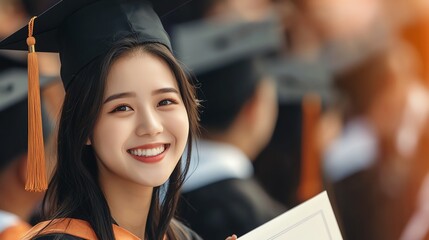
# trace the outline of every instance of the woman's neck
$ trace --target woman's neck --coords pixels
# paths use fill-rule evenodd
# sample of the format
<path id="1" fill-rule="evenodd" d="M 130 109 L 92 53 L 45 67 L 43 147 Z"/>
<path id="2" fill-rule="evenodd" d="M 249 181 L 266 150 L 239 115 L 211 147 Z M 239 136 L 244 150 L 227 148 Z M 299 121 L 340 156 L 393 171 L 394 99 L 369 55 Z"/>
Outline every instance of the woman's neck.
<path id="1" fill-rule="evenodd" d="M 100 183 L 110 209 L 113 218 L 119 226 L 127 230 L 142 239 L 145 239 L 146 224 L 152 198 L 153 188 L 151 187 L 143 187 L 140 185 L 132 183 L 116 176 L 101 177 L 100 175 Z M 103 181 L 103 179 L 110 179 L 107 181 Z"/>

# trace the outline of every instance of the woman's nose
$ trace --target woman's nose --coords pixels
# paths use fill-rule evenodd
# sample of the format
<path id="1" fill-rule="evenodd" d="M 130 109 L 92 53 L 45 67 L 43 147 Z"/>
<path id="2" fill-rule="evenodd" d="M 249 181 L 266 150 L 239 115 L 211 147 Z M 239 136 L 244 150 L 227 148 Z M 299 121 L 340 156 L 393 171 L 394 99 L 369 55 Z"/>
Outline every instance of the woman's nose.
<path id="1" fill-rule="evenodd" d="M 138 119 L 138 124 L 136 130 L 136 134 L 139 136 L 149 135 L 152 136 L 156 135 L 162 132 L 163 130 L 163 126 L 158 116 L 154 110 L 150 110 L 148 111 L 143 112 L 145 113 L 141 113 Z"/>

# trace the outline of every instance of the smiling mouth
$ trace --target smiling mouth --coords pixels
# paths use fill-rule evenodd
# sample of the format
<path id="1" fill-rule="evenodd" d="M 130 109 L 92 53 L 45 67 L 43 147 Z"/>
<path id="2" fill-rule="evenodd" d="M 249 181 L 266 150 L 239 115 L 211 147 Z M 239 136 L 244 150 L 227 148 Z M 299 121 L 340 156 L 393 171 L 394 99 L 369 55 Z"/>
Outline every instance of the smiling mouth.
<path id="1" fill-rule="evenodd" d="M 131 149 L 127 150 L 128 153 L 134 156 L 141 157 L 154 157 L 159 155 L 165 152 L 165 151 L 169 146 L 169 144 L 164 144 L 157 147 L 151 148 L 139 148 Z"/>

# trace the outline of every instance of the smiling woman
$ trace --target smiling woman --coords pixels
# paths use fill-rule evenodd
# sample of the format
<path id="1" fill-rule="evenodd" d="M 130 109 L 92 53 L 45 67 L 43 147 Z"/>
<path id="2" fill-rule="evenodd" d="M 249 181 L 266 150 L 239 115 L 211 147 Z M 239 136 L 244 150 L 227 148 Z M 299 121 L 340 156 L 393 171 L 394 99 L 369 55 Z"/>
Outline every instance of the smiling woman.
<path id="1" fill-rule="evenodd" d="M 174 214 L 178 191 L 185 177 L 178 164 L 186 143 L 191 140 L 196 130 L 196 103 L 193 90 L 185 75 L 165 46 L 153 43 L 141 45 L 134 37 L 128 37 L 117 43 L 107 55 L 92 62 L 77 75 L 67 92 L 62 114 L 59 131 L 59 139 L 69 139 L 59 143 L 59 163 L 47 193 L 46 206 L 54 207 L 48 210 L 53 218 L 76 218 L 83 219 L 97 226 L 104 219 L 113 218 L 115 223 L 141 238 L 158 239 L 166 233 L 170 239 L 181 239 L 169 223 Z M 166 198 L 161 202 L 159 197 L 161 186 L 169 179 Z M 79 184 L 70 186 L 70 179 Z M 80 207 L 75 205 L 76 201 L 81 203 Z M 108 239 L 101 235 L 98 239 Z M 112 223 L 103 223 L 105 227 Z"/>
<path id="2" fill-rule="evenodd" d="M 174 219 L 179 190 L 183 183 L 188 168 L 181 169 L 181 157 L 187 143 L 186 166 L 189 165 L 192 141 L 197 131 L 197 104 L 193 86 L 188 80 L 185 73 L 172 54 L 170 43 L 157 16 L 147 1 L 97 0 L 64 0 L 39 17 L 34 26 L 34 35 L 46 41 L 39 44 L 42 51 L 60 51 L 62 65 L 62 77 L 66 91 L 59 125 L 58 142 L 58 163 L 50 182 L 43 205 L 47 221 L 39 224 L 28 234 L 27 239 L 158 239 L 200 239 L 197 235 Z M 15 38 L 27 37 L 25 29 L 16 33 L 1 43 L 0 48 L 21 49 Z M 55 27 L 49 18 L 54 18 L 60 22 Z M 51 28 L 62 29 L 49 36 Z"/>

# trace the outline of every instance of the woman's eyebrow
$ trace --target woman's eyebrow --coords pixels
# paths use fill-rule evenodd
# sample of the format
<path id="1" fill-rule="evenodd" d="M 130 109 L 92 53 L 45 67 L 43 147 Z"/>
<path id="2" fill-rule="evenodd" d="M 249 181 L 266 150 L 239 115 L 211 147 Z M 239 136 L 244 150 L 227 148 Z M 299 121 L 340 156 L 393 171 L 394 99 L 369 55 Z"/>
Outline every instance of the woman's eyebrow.
<path id="1" fill-rule="evenodd" d="M 173 88 L 160 88 L 162 89 L 158 89 L 152 92 L 152 95 L 155 95 L 165 93 L 175 93 L 179 95 L 180 95 L 179 91 L 177 89 Z"/>
<path id="2" fill-rule="evenodd" d="M 124 92 L 122 93 L 114 94 L 110 96 L 105 100 L 103 104 L 104 104 L 110 101 L 120 98 L 135 97 L 136 95 L 136 93 L 132 92 Z"/>

